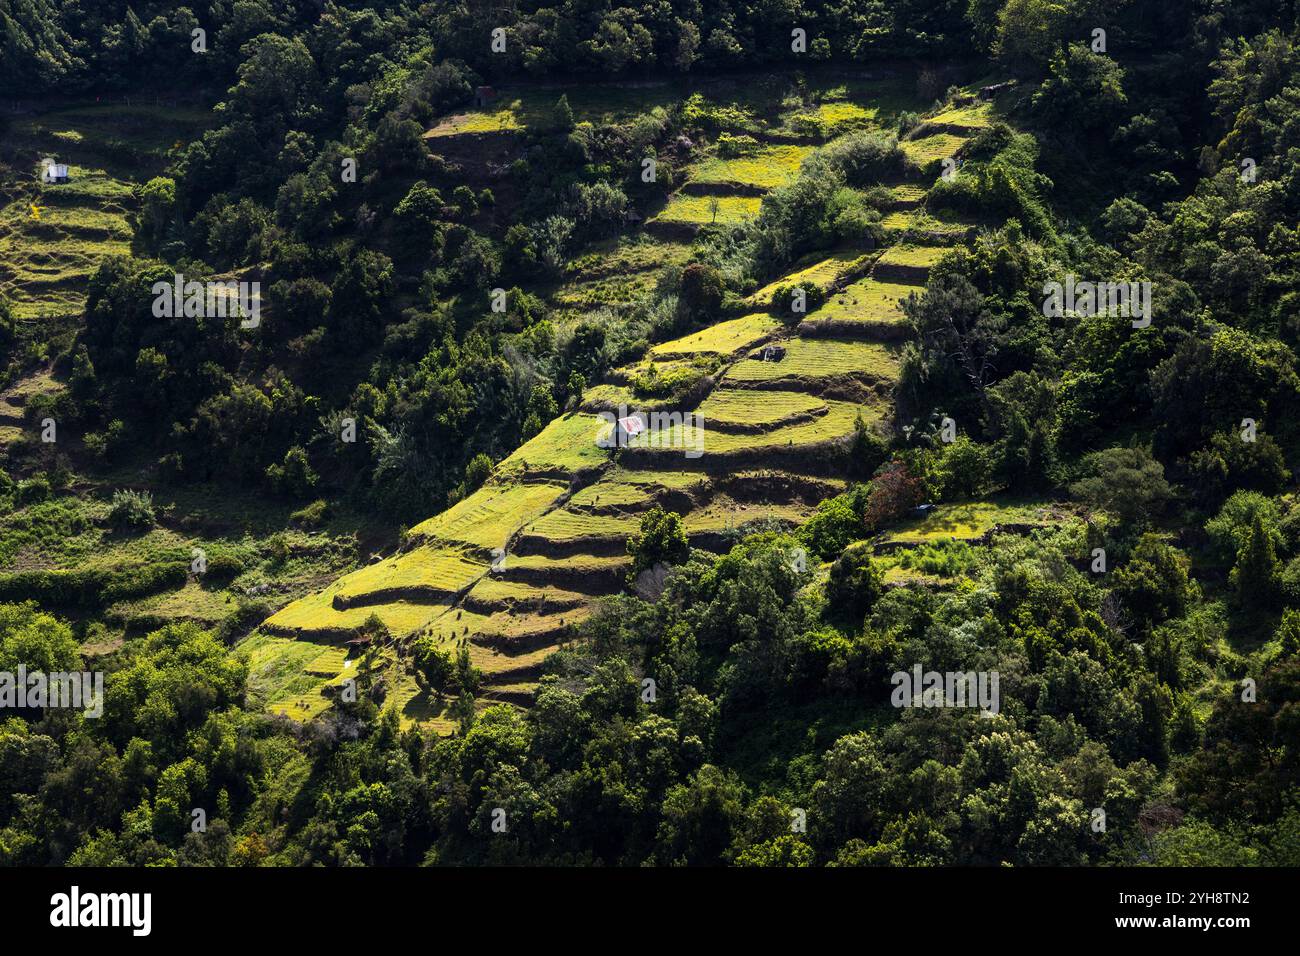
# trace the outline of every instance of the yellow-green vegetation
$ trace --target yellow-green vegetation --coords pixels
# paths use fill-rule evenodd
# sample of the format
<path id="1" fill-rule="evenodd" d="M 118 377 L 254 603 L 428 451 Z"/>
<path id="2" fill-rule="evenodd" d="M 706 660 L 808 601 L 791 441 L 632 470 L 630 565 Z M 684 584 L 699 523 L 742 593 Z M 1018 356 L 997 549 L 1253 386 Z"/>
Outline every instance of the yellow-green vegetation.
<path id="1" fill-rule="evenodd" d="M 521 582 L 506 579 L 493 573 L 484 577 L 477 582 L 468 595 L 468 602 L 476 604 L 535 604 L 544 610 L 557 610 L 580 606 L 591 599 L 586 595 L 553 587 L 537 587 Z"/>
<path id="2" fill-rule="evenodd" d="M 575 510 L 599 507 L 635 507 L 647 505 L 651 496 L 658 490 L 689 491 L 701 486 L 708 480 L 697 472 L 651 471 L 630 471 L 615 467 L 604 474 L 601 480 L 575 493 L 568 503 L 568 507 Z"/>
<path id="3" fill-rule="evenodd" d="M 727 424 L 752 427 L 773 426 L 798 418 L 826 413 L 827 409 L 825 402 L 805 393 L 797 392 L 718 388 L 713 391 L 697 410 L 704 418 L 707 426 L 712 423 Z"/>
<path id="4" fill-rule="evenodd" d="M 490 482 L 442 513 L 415 526 L 409 533 L 413 538 L 463 543 L 486 550 L 503 547 L 511 534 L 551 506 L 567 489 L 567 484 L 548 482 L 501 484 Z"/>
<path id="5" fill-rule="evenodd" d="M 684 517 L 683 523 L 688 535 L 700 535 L 728 531 L 752 522 L 763 520 L 780 520 L 795 524 L 805 520 L 815 507 L 804 503 L 745 502 L 723 500 L 713 502 L 703 508 L 691 512 Z"/>
<path id="6" fill-rule="evenodd" d="M 928 190 L 923 186 L 905 183 L 891 187 L 889 193 L 892 200 L 900 206 L 909 207 L 919 204 L 924 198 Z"/>
<path id="7" fill-rule="evenodd" d="M 709 158 L 694 168 L 690 182 L 708 185 L 734 184 L 768 190 L 784 185 L 796 177 L 804 157 L 813 150 L 810 146 L 787 144 L 762 146 L 754 155 L 725 158 L 718 156 Z"/>
<path id="8" fill-rule="evenodd" d="M 672 196 L 667 206 L 649 221 L 654 222 L 677 223 L 700 226 L 712 224 L 736 225 L 756 217 L 760 210 L 761 198 L 748 196 L 707 196 L 679 193 Z"/>
<path id="9" fill-rule="evenodd" d="M 922 123 L 967 130 L 979 130 L 990 126 L 992 115 L 992 103 L 978 101 L 964 106 L 950 105 L 937 114 L 925 117 Z"/>
<path id="10" fill-rule="evenodd" d="M 248 662 L 248 693 L 252 700 L 262 702 L 269 712 L 283 714 L 303 722 L 317 716 L 327 708 L 329 701 L 320 693 L 328 683 L 337 683 L 354 665 L 347 660 L 344 648 L 302 640 L 296 640 L 263 633 L 250 636 L 234 653 Z"/>
<path id="11" fill-rule="evenodd" d="M 719 323 L 685 337 L 656 345 L 650 352 L 655 356 L 668 356 L 707 353 L 728 357 L 742 350 L 751 348 L 775 334 L 781 327 L 778 321 L 766 313 L 755 313 Z"/>
<path id="12" fill-rule="evenodd" d="M 826 400 L 827 412 L 811 421 L 788 425 L 757 433 L 736 433 L 710 429 L 706 417 L 704 421 L 703 449 L 707 455 L 722 455 L 819 445 L 852 434 L 856 417 L 860 414 L 868 425 L 881 419 L 884 410 L 876 406 L 862 406 L 849 402 Z M 695 447 L 697 441 L 693 426 L 675 425 L 654 434 L 645 432 L 632 441 L 631 447 L 651 449 L 661 456 L 681 456 L 684 449 Z M 687 429 L 686 441 L 682 437 L 683 428 Z"/>
<path id="13" fill-rule="evenodd" d="M 1064 514 L 1045 502 L 996 501 L 942 504 L 923 516 L 908 519 L 889 531 L 884 540 L 890 544 L 932 542 L 946 539 L 971 540 L 981 537 L 998 525 L 1044 525 L 1061 521 Z"/>
<path id="14" fill-rule="evenodd" d="M 965 232 L 974 224 L 960 219 L 945 211 L 937 217 L 919 210 L 896 210 L 883 218 L 881 224 L 889 232 L 917 232 L 932 233 L 946 238 L 950 236 L 955 239 Z"/>
<path id="15" fill-rule="evenodd" d="M 506 132 L 526 129 L 548 130 L 554 122 L 555 105 L 562 95 L 567 99 L 576 122 L 617 123 L 632 119 L 658 106 L 668 106 L 678 98 L 669 84 L 663 83 L 635 84 L 584 84 L 576 86 L 531 86 L 526 89 L 500 89 L 498 98 L 487 106 L 447 117 L 425 135 L 433 138 L 463 134 Z"/>
<path id="16" fill-rule="evenodd" d="M 897 266 L 929 269 L 939 262 L 943 257 L 953 251 L 948 247 L 942 246 L 903 244 L 892 245 L 877 261 L 877 266 Z"/>
<path id="17" fill-rule="evenodd" d="M 497 465 L 494 474 L 499 480 L 530 474 L 560 472 L 568 473 L 599 465 L 608 459 L 608 451 L 598 446 L 597 441 L 603 429 L 607 430 L 608 425 L 592 413 L 576 412 L 557 417 L 540 432 Z"/>
<path id="18" fill-rule="evenodd" d="M 769 382 L 790 379 L 812 380 L 842 376 L 859 375 L 878 380 L 894 381 L 897 377 L 899 366 L 899 347 L 869 342 L 797 337 L 784 342 L 786 353 L 780 361 L 766 361 L 753 357 L 736 363 L 728 369 L 724 381 L 745 382 Z"/>
<path id="19" fill-rule="evenodd" d="M 570 541 L 587 537 L 601 538 L 626 536 L 636 530 L 638 519 L 630 516 L 617 516 L 587 513 L 558 508 L 525 527 L 524 536 L 557 541 Z"/>
<path id="20" fill-rule="evenodd" d="M 929 135 L 903 141 L 899 144 L 908 160 L 917 166 L 924 167 L 933 162 L 954 157 L 968 140 L 968 137 L 950 133 L 936 133 Z"/>
<path id="21" fill-rule="evenodd" d="M 350 637 L 365 624 L 373 613 L 393 636 L 404 636 L 424 627 L 446 610 L 446 605 L 421 603 L 398 600 L 381 604 L 359 605 L 340 610 L 334 608 L 332 602 L 337 590 L 335 585 L 320 592 L 309 595 L 289 605 L 260 625 L 268 633 L 301 637 L 319 636 L 327 638 Z"/>
<path id="22" fill-rule="evenodd" d="M 822 253 L 809 256 L 796 263 L 794 271 L 766 285 L 750 295 L 745 301 L 751 305 L 766 306 L 770 304 L 773 293 L 780 287 L 795 284 L 828 288 L 845 275 L 862 266 L 869 255 L 853 250 L 843 250 L 826 257 Z"/>
<path id="23" fill-rule="evenodd" d="M 419 597 L 426 600 L 437 600 L 462 591 L 487 569 L 487 563 L 467 551 L 451 547 L 420 546 L 391 558 L 384 559 L 345 576 L 335 583 L 332 590 L 342 604 L 375 603 L 371 598 L 388 596 Z"/>
<path id="24" fill-rule="evenodd" d="M 581 575 L 595 575 L 619 572 L 631 562 L 623 555 L 605 555 L 577 554 L 560 557 L 554 557 L 542 554 L 530 554 L 528 555 L 509 555 L 505 567 L 504 576 L 509 579 L 514 572 L 536 573 L 544 575 L 557 571 L 566 571 Z"/>
<path id="25" fill-rule="evenodd" d="M 582 319 L 582 311 L 602 306 L 623 306 L 654 290 L 663 271 L 683 265 L 690 257 L 690 245 L 663 239 L 656 241 L 642 235 L 636 240 L 605 240 L 592 246 L 570 266 L 566 279 L 550 296 L 551 304 L 563 312 L 558 324 Z"/>
<path id="26" fill-rule="evenodd" d="M 922 286 L 881 281 L 871 278 L 865 278 L 849 285 L 842 291 L 835 294 L 816 310 L 808 314 L 808 320 L 868 321 L 875 322 L 903 322 L 905 317 L 900 304 L 911 294 L 919 294 L 925 290 Z"/>

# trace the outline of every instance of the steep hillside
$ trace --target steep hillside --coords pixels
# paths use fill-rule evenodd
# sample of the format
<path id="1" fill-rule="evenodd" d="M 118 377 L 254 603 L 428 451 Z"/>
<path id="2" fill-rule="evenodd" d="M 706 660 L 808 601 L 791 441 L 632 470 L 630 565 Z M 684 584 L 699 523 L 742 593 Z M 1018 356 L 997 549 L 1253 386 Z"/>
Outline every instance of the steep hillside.
<path id="1" fill-rule="evenodd" d="M 893 428 L 891 397 L 907 327 L 901 301 L 923 290 L 930 269 L 973 225 L 937 219 L 923 212 L 928 186 L 991 116 L 991 106 L 966 93 L 967 108 L 945 107 L 902 143 L 908 163 L 903 178 L 879 184 L 895 197 L 885 223 L 888 247 L 848 247 L 812 255 L 739 302 L 713 324 L 653 346 L 642 360 L 613 370 L 569 411 L 496 465 L 487 483 L 448 511 L 412 527 L 401 550 L 276 613 L 248 643 L 256 681 L 265 673 L 270 710 L 303 719 L 324 709 L 353 662 L 329 654 L 358 635 L 378 655 L 405 719 L 426 721 L 447 705 L 418 690 L 409 668 L 414 643 L 430 636 L 452 653 L 464 647 L 484 677 L 477 703 L 528 703 L 546 657 L 564 644 L 601 597 L 627 587 L 626 540 L 655 505 L 681 515 L 693 547 L 719 553 L 754 527 L 797 525 L 845 485 L 848 446 L 859 423 L 878 432 Z M 651 269 L 669 264 L 692 230 L 705 224 L 755 216 L 764 193 L 792 179 L 816 142 L 831 142 L 841 127 L 870 123 L 882 110 L 866 85 L 828 128 L 789 120 L 762 129 L 766 143 L 750 156 L 727 161 L 711 150 L 688 164 L 680 187 L 645 226 L 657 241 L 625 240 L 588 256 L 553 299 L 563 304 L 601 268 L 627 280 L 626 250 L 644 249 Z M 555 93 L 515 98 L 506 109 L 454 116 L 428 134 L 434 141 L 508 134 L 541 111 L 525 105 Z M 978 537 L 1013 515 L 1034 523 L 1036 514 L 991 505 L 960 529 L 945 534 L 944 508 L 915 540 Z M 638 413 L 652 426 L 621 449 L 601 448 L 611 428 L 600 416 Z M 688 400 L 654 399 L 644 383 L 677 376 L 692 380 Z M 792 312 L 787 290 L 794 285 L 825 302 L 806 311 Z M 679 414 L 657 432 L 652 412 Z M 290 678 L 289 659 L 315 662 Z"/>

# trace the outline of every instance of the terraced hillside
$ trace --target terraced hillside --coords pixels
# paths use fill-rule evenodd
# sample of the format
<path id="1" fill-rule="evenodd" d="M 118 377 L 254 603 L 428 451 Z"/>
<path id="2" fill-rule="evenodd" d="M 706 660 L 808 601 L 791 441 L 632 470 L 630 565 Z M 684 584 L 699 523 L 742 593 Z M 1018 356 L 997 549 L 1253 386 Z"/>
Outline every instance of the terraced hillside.
<path id="1" fill-rule="evenodd" d="M 888 429 L 905 325 L 901 302 L 922 291 L 929 271 L 968 230 L 968 224 L 935 224 L 919 210 L 938 167 L 926 136 L 921 136 L 907 182 L 889 184 L 901 201 L 895 242 L 886 249 L 848 248 L 811 257 L 762 288 L 712 325 L 654 346 L 640 362 L 619 368 L 586 392 L 579 408 L 558 418 L 499 464 L 484 486 L 446 512 L 411 528 L 401 553 L 375 562 L 273 615 L 244 647 L 272 710 L 303 718 L 322 710 L 351 663 L 335 653 L 341 642 L 363 631 L 379 635 L 365 657 L 367 666 L 388 667 L 404 719 L 447 727 L 440 702 L 420 693 L 403 665 L 416 639 L 429 636 L 450 649 L 466 648 L 486 679 L 478 702 L 527 702 L 546 657 L 564 643 L 601 597 L 626 587 L 626 541 L 646 511 L 657 505 L 681 515 L 693 547 L 721 552 L 745 528 L 766 521 L 799 524 L 825 498 L 843 489 L 843 455 L 858 423 Z M 825 302 L 794 322 L 784 320 L 773 291 L 794 281 L 826 291 Z M 664 211 L 709 198 L 696 190 L 740 181 L 709 156 Z M 621 448 L 607 448 L 610 411 L 623 415 L 640 409 L 651 426 Z M 677 404 L 641 400 L 644 382 L 673 376 L 692 382 L 686 399 Z M 944 123 L 943 155 L 954 155 L 974 129 Z M 754 215 L 759 195 L 730 196 L 729 216 Z M 759 190 L 776 177 L 750 175 L 746 187 Z M 455 119 L 437 136 L 452 136 L 469 122 Z M 935 533 L 901 530 L 919 542 L 943 535 Z M 608 252 L 624 257 L 632 247 L 619 243 Z M 954 519 L 954 538 L 972 536 Z"/>
<path id="2" fill-rule="evenodd" d="M 132 231 L 128 217 L 135 207 L 134 189 L 161 167 L 168 151 L 177 143 L 190 141 L 210 118 L 202 112 L 168 108 L 116 104 L 68 107 L 13 120 L 0 148 L 0 160 L 10 168 L 0 186 L 0 293 L 10 299 L 20 319 L 50 318 L 78 313 L 84 301 L 86 281 L 102 257 L 130 252 Z M 41 182 L 41 162 L 48 158 L 69 166 L 69 182 L 54 184 Z"/>

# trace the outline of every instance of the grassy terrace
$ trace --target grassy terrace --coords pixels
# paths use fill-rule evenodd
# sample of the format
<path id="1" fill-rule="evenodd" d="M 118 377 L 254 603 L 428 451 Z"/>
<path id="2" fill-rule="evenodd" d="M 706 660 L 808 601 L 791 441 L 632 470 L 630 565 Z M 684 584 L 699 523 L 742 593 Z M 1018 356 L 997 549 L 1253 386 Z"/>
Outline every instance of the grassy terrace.
<path id="1" fill-rule="evenodd" d="M 968 137 L 950 133 L 937 133 L 901 141 L 899 145 L 910 162 L 919 167 L 924 168 L 932 163 L 954 157 L 968 140 Z"/>
<path id="2" fill-rule="evenodd" d="M 755 155 L 731 158 L 711 157 L 695 167 L 690 179 L 691 183 L 708 186 L 735 185 L 770 190 L 786 184 L 796 177 L 803 159 L 812 151 L 812 147 L 792 144 L 779 144 L 762 147 Z"/>
<path id="3" fill-rule="evenodd" d="M 334 591 L 340 601 L 347 605 L 375 603 L 382 599 L 397 597 L 434 601 L 447 598 L 465 588 L 487 569 L 487 563 L 463 551 L 447 547 L 417 547 L 411 551 L 377 562 L 344 577 L 337 582 Z"/>
<path id="4" fill-rule="evenodd" d="M 864 265 L 870 256 L 859 251 L 842 250 L 827 257 L 823 254 L 815 254 L 801 260 L 790 273 L 762 287 L 745 299 L 747 304 L 765 307 L 769 305 L 773 294 L 778 288 L 796 283 L 825 288 L 829 287 L 846 274 Z"/>
<path id="5" fill-rule="evenodd" d="M 499 480 L 543 472 L 550 473 L 569 473 L 600 465 L 608 459 L 608 451 L 595 444 L 604 424 L 596 415 L 582 412 L 561 415 L 551 422 L 538 434 L 497 465 L 494 474 Z"/>
<path id="6" fill-rule="evenodd" d="M 531 86 L 526 89 L 501 88 L 496 101 L 485 107 L 474 109 L 447 117 L 425 135 L 431 138 L 468 134 L 498 133 L 530 129 L 546 129 L 553 123 L 554 107 L 561 94 L 567 98 L 576 122 L 617 123 L 632 119 L 658 106 L 669 106 L 679 98 L 668 83 L 642 83 L 638 84 L 589 84 L 569 86 Z"/>
<path id="7" fill-rule="evenodd" d="M 643 234 L 635 240 L 607 240 L 591 245 L 568 269 L 566 279 L 550 295 L 551 305 L 560 310 L 572 310 L 581 316 L 582 311 L 602 306 L 622 306 L 653 290 L 665 269 L 682 266 L 690 257 L 690 245 L 665 239 L 653 240 Z"/>
<path id="8" fill-rule="evenodd" d="M 260 627 L 270 633 L 303 637 L 319 637 L 329 639 L 352 636 L 374 613 L 394 636 L 407 635 L 427 625 L 446 609 L 446 605 L 410 602 L 401 600 L 380 604 L 355 606 L 340 610 L 333 608 L 332 600 L 338 589 L 333 586 L 322 591 L 308 596 L 289 605 L 263 623 Z"/>
<path id="9" fill-rule="evenodd" d="M 889 247 L 877 261 L 876 266 L 896 266 L 929 269 L 939 262 L 943 257 L 953 250 L 944 246 L 918 245 L 903 243 Z"/>
<path id="10" fill-rule="evenodd" d="M 785 342 L 786 354 L 780 361 L 764 361 L 758 358 L 750 358 L 735 363 L 727 370 L 724 381 L 742 383 L 762 383 L 792 381 L 808 382 L 842 376 L 863 377 L 874 380 L 894 381 L 899 373 L 899 348 L 875 343 L 830 339 L 808 339 L 796 337 Z"/>
<path id="11" fill-rule="evenodd" d="M 910 545 L 943 540 L 973 540 L 981 537 L 999 525 L 1046 525 L 1062 521 L 1067 515 L 1049 503 L 1040 501 L 1004 499 L 1000 500 L 940 505 L 926 515 L 909 519 L 887 532 L 879 541 L 887 545 Z"/>
<path id="12" fill-rule="evenodd" d="M 551 506 L 567 489 L 567 483 L 538 482 L 507 485 L 489 483 L 442 513 L 415 526 L 409 533 L 412 538 L 456 542 L 487 550 L 503 547 L 511 534 Z"/>
<path id="13" fill-rule="evenodd" d="M 518 604 L 536 605 L 545 611 L 563 610 L 583 605 L 591 599 L 587 595 L 558 588 L 533 586 L 504 578 L 494 574 L 483 577 L 470 591 L 467 602 L 476 605 L 493 605 L 506 606 Z"/>
<path id="14" fill-rule="evenodd" d="M 988 127 L 992 119 L 992 104 L 988 102 L 977 102 L 962 106 L 952 105 L 933 115 L 924 117 L 922 121 L 925 125 L 941 126 L 964 131 L 978 131 Z"/>
<path id="15" fill-rule="evenodd" d="M 807 317 L 810 321 L 831 320 L 844 321 L 903 322 L 905 318 L 900 304 L 911 294 L 920 294 L 923 290 L 922 286 L 881 281 L 867 277 L 850 285 L 841 292 L 837 293 Z"/>
<path id="16" fill-rule="evenodd" d="M 82 308 L 86 281 L 103 257 L 131 252 L 131 229 L 126 216 L 135 207 L 134 187 L 162 167 L 167 153 L 176 142 L 192 140 L 211 117 L 207 112 L 149 107 L 126 107 L 121 105 L 61 109 L 13 121 L 0 145 L 0 160 L 12 166 L 15 174 L 0 184 L 0 293 L 11 299 L 19 319 L 72 314 Z M 69 165 L 70 183 L 44 185 L 40 180 L 40 161 L 47 157 Z"/>
<path id="17" fill-rule="evenodd" d="M 774 335 L 782 327 L 778 321 L 766 313 L 755 313 L 738 318 L 718 323 L 703 330 L 678 339 L 660 344 L 651 349 L 651 356 L 664 357 L 699 354 L 712 354 L 727 357 L 753 347 Z"/>
<path id="18" fill-rule="evenodd" d="M 882 219 L 882 225 L 888 232 L 895 233 L 919 232 L 941 237 L 941 241 L 956 241 L 977 223 L 959 219 L 944 211 L 941 218 L 916 209 L 892 211 Z"/>
<path id="19" fill-rule="evenodd" d="M 700 226 L 716 223 L 722 225 L 735 225 L 757 217 L 761 204 L 761 198 L 749 196 L 712 196 L 678 194 L 671 196 L 667 206 L 649 221 Z M 718 205 L 716 216 L 712 205 L 715 200 Z"/>
<path id="20" fill-rule="evenodd" d="M 819 399 L 802 392 L 764 391 L 718 388 L 699 407 L 698 412 L 705 417 L 706 427 L 731 425 L 749 429 L 769 428 L 806 417 L 827 414 L 827 405 Z"/>
<path id="21" fill-rule="evenodd" d="M 638 519 L 630 516 L 619 516 L 585 513 L 563 509 L 558 509 L 545 515 L 525 528 L 523 533 L 524 537 L 540 538 L 556 541 L 571 541 L 582 538 L 624 537 L 636 530 Z"/>
<path id="22" fill-rule="evenodd" d="M 760 433 L 732 433 L 710 428 L 707 417 L 704 421 L 703 449 L 706 455 L 731 455 L 817 445 L 852 434 L 855 418 L 860 414 L 868 424 L 881 419 L 883 412 L 882 408 L 828 400 L 826 413 L 810 421 L 778 427 Z M 697 440 L 693 428 L 677 425 L 654 434 L 644 433 L 632 442 L 630 447 L 653 450 L 657 456 L 682 456 L 685 448 L 694 447 Z M 684 442 L 682 434 L 684 428 L 687 432 Z"/>

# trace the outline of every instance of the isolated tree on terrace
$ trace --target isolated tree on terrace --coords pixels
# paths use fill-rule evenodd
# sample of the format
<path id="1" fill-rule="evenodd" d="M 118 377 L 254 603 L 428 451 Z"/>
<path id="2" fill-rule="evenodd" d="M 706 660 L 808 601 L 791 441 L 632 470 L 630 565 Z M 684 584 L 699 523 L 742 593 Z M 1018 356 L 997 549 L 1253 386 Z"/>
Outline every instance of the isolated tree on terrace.
<path id="1" fill-rule="evenodd" d="M 632 565 L 628 573 L 628 582 L 634 582 L 641 573 L 660 563 L 679 563 L 684 560 L 689 552 L 689 544 L 680 516 L 673 512 L 668 512 L 656 505 L 642 517 L 638 531 L 629 537 L 627 543 L 627 553 L 632 559 Z"/>

